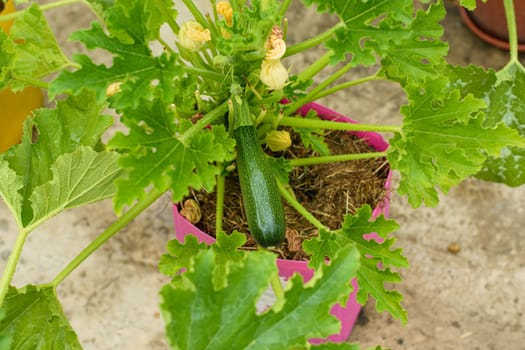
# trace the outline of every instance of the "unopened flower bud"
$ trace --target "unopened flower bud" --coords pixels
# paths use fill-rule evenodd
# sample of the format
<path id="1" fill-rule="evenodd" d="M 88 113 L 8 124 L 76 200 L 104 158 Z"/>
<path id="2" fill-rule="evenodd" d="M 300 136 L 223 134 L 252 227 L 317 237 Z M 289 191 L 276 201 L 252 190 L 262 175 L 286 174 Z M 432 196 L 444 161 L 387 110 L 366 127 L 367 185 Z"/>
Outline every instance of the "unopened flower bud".
<path id="1" fill-rule="evenodd" d="M 107 87 L 106 91 L 106 95 L 107 97 L 111 97 L 121 91 L 121 88 L 122 82 L 114 82 Z"/>
<path id="2" fill-rule="evenodd" d="M 279 90 L 284 88 L 288 79 L 288 72 L 281 62 L 278 60 L 268 60 L 264 59 L 261 66 L 260 78 L 262 82 L 272 90 Z"/>
<path id="3" fill-rule="evenodd" d="M 182 25 L 178 34 L 178 39 L 181 46 L 191 51 L 196 51 L 200 49 L 206 42 L 211 40 L 211 34 L 209 30 L 204 28 L 202 25 L 195 21 L 187 21 Z"/>
<path id="4" fill-rule="evenodd" d="M 231 4 L 227 1 L 221 1 L 216 4 L 217 13 L 223 16 L 228 26 L 231 27 L 233 24 L 233 10 Z"/>
<path id="5" fill-rule="evenodd" d="M 266 143 L 271 150 L 275 152 L 283 151 L 291 146 L 291 138 L 289 132 L 280 130 L 273 130 L 268 132 L 266 136 Z"/>

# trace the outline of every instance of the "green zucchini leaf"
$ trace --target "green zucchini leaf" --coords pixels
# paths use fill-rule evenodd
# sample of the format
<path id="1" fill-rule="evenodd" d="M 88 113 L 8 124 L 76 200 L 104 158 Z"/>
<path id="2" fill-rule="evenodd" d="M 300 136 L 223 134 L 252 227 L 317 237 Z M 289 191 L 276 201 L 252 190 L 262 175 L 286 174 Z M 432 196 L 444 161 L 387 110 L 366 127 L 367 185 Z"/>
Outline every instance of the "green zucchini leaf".
<path id="1" fill-rule="evenodd" d="M 99 144 L 101 135 L 112 122 L 112 117 L 100 115 L 105 105 L 97 105 L 94 100 L 94 95 L 86 92 L 82 97 L 72 98 L 57 103 L 56 109 L 42 109 L 35 111 L 34 117 L 25 121 L 22 143 L 14 146 L 0 156 L 0 196 L 4 199 L 17 221 L 20 228 L 35 225 L 62 210 L 110 197 L 114 192 L 113 181 L 121 174 L 117 167 L 117 155 L 113 153 L 94 151 Z"/>
<path id="2" fill-rule="evenodd" d="M 347 0 L 303 0 L 307 5 L 316 4 L 318 11 L 336 14 L 344 25 L 336 31 L 333 39 L 328 40 L 327 45 L 334 53 L 332 57 L 333 63 L 346 60 L 346 56 L 351 56 L 352 64 L 366 66 L 375 65 L 379 58 L 386 74 L 391 78 L 397 80 L 422 80 L 435 73 L 435 67 L 444 63 L 444 57 L 448 51 L 448 45 L 442 41 L 443 29 L 439 23 L 443 19 L 445 12 L 443 2 L 439 1 L 425 10 L 414 11 L 414 2 L 403 0 L 361 0 L 357 1 Z"/>
<path id="3" fill-rule="evenodd" d="M 42 12 L 37 4 L 33 4 L 22 12 L 22 14 L 15 20 L 8 37 L 3 33 L 0 34 L 0 61 L 1 65 L 0 78 L 0 87 L 8 86 L 11 90 L 18 91 L 29 85 L 39 85 L 41 79 L 48 76 L 52 73 L 64 68 L 70 66 L 70 62 L 64 54 L 58 44 L 54 35 L 49 26 L 47 21 Z"/>
<path id="4" fill-rule="evenodd" d="M 307 339 L 327 336 L 338 331 L 338 321 L 329 314 L 331 306 L 348 296 L 351 290 L 349 280 L 354 276 L 359 265 L 357 249 L 347 246 L 332 261 L 330 265 L 325 265 L 307 285 L 303 285 L 301 277 L 297 275 L 290 280 L 285 292 L 285 302 L 279 310 L 269 309 L 257 315 L 256 304 L 258 299 L 269 286 L 271 278 L 277 274 L 274 255 L 265 251 L 250 252 L 242 255 L 242 264 L 231 264 L 226 283 L 218 288 L 214 284 L 215 276 L 220 270 L 214 269 L 216 251 L 211 249 L 200 252 L 194 257 L 192 266 L 179 279 L 164 287 L 161 292 L 162 300 L 161 306 L 166 323 L 168 339 L 172 347 L 182 349 L 276 349 L 283 349 L 295 346 L 307 346 Z"/>
<path id="5" fill-rule="evenodd" d="M 193 257 L 206 247 L 206 243 L 199 243 L 197 238 L 192 235 L 186 235 L 183 243 L 180 243 L 177 239 L 171 240 L 167 243 L 167 253 L 162 255 L 158 267 L 160 272 L 168 276 L 173 277 L 183 269 L 188 268 Z"/>
<path id="6" fill-rule="evenodd" d="M 460 0 L 459 4 L 462 6 L 463 6 L 469 10 L 473 10 L 475 9 L 477 5 L 477 1 L 475 0 Z M 482 0 L 484 3 L 488 0 Z"/>
<path id="7" fill-rule="evenodd" d="M 504 146 L 523 146 L 525 141 L 517 132 L 503 125 L 487 126 L 482 111 L 486 106 L 485 102 L 471 95 L 462 96 L 461 91 L 457 89 L 444 93 L 449 82 L 447 77 L 428 80 L 423 84 L 411 85 L 405 87 L 410 102 L 401 108 L 404 118 L 402 131 L 391 139 L 387 157 L 393 169 L 397 169 L 401 174 L 398 193 L 407 195 L 410 204 L 414 207 L 419 207 L 423 202 L 429 206 L 435 206 L 438 202 L 437 187 L 445 193 L 452 187 L 467 177 L 478 173 L 485 161 L 487 155 L 497 156 Z"/>
<path id="8" fill-rule="evenodd" d="M 359 287 L 357 299 L 360 304 L 364 305 L 370 295 L 376 299 L 376 307 L 378 311 L 387 311 L 393 316 L 403 322 L 407 322 L 406 312 L 401 306 L 402 296 L 398 291 L 385 289 L 385 283 L 397 283 L 401 281 L 399 273 L 391 271 L 391 267 L 402 268 L 408 267 L 408 261 L 402 254 L 402 249 L 392 249 L 396 238 L 388 237 L 390 233 L 398 229 L 399 225 L 393 220 L 385 219 L 383 215 L 372 220 L 372 209 L 368 204 L 359 209 L 355 215 L 346 215 L 341 229 L 333 232 L 321 231 L 319 236 L 303 242 L 304 250 L 311 255 L 310 266 L 314 267 L 322 265 L 326 257 L 330 259 L 345 246 L 354 246 L 358 249 L 360 256 L 360 266 L 357 272 L 357 279 Z M 371 233 L 377 233 L 378 241 L 362 236 Z"/>
<path id="9" fill-rule="evenodd" d="M 218 125 L 211 128 L 197 129 L 190 120 L 174 120 L 172 110 L 158 99 L 151 102 L 144 102 L 135 110 L 131 110 L 124 115 L 123 121 L 129 128 L 129 134 L 117 133 L 109 143 L 110 147 L 125 151 L 125 155 L 121 159 L 120 164 L 123 169 L 127 171 L 127 176 L 117 182 L 117 196 L 115 202 L 115 206 L 118 213 L 126 205 L 132 204 L 134 200 L 143 198 L 148 187 L 153 185 L 160 190 L 172 189 L 173 201 L 178 202 L 188 193 L 190 188 L 197 190 L 204 188 L 210 191 L 214 188 L 216 177 L 222 169 L 220 163 L 233 158 L 234 140 L 228 136 L 224 126 Z"/>
<path id="10" fill-rule="evenodd" d="M 174 77 L 182 74 L 182 66 L 176 63 L 177 56 L 163 52 L 159 54 L 154 53 L 150 47 L 153 40 L 159 37 L 160 26 L 164 23 L 163 14 L 176 17 L 172 2 L 165 0 L 150 0 L 142 1 L 120 0 L 112 7 L 106 10 L 106 22 L 109 33 L 105 31 L 100 23 L 94 22 L 90 29 L 78 31 L 71 35 L 71 39 L 80 41 L 89 49 L 99 48 L 108 51 L 113 57 L 112 65 L 108 67 L 104 64 L 96 65 L 88 56 L 79 54 L 74 56 L 74 61 L 82 67 L 74 71 L 63 71 L 50 85 L 49 91 L 51 98 L 60 93 L 76 94 L 83 88 L 88 88 L 96 91 L 97 101 L 102 102 L 106 97 L 106 90 L 112 83 L 119 83 L 121 91 L 126 93 L 116 93 L 112 101 L 112 106 L 119 110 L 127 107 L 136 108 L 143 101 L 148 101 L 152 99 L 156 91 L 171 91 Z"/>
<path id="11" fill-rule="evenodd" d="M 11 350 L 31 350 L 35 349 L 46 350 L 76 350 L 82 348 L 75 333 L 63 312 L 62 307 L 53 288 L 49 287 L 43 288 L 30 285 L 20 289 L 10 287 L 2 308 L 5 316 L 0 321 L 0 337 L 12 339 Z"/>
<path id="12" fill-rule="evenodd" d="M 522 66 L 512 65 L 505 68 L 505 70 L 498 73 L 500 77 L 503 77 L 487 94 L 485 99 L 488 106 L 486 112 L 487 119 L 486 122 L 490 127 L 502 123 L 515 130 L 525 139 L 525 72 Z M 501 150 L 499 154 L 489 157 L 478 174 L 476 176 L 481 179 L 489 181 L 500 182 L 510 186 L 519 186 L 525 183 L 525 147 L 506 147 Z"/>
<path id="13" fill-rule="evenodd" d="M 85 146 L 81 146 L 73 152 L 59 156 L 51 168 L 53 175 L 51 180 L 35 188 L 29 199 L 33 208 L 33 220 L 30 224 L 34 225 L 62 211 L 112 197 L 115 193 L 114 181 L 122 174 L 118 164 L 119 155 L 114 152 L 97 152 L 91 148 Z"/>

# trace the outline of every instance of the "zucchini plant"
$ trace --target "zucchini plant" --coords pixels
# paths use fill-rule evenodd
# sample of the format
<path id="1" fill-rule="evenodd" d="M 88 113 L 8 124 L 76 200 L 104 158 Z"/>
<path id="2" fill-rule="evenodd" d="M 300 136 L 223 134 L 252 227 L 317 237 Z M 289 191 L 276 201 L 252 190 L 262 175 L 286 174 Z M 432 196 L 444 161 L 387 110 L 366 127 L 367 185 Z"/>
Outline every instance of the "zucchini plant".
<path id="1" fill-rule="evenodd" d="M 509 21 L 511 52 L 509 64 L 497 72 L 473 66 L 452 66 L 446 61 L 447 47 L 440 22 L 447 13 L 443 1 L 383 0 L 300 1 L 306 6 L 315 6 L 319 13 L 333 15 L 336 25 L 291 44 L 286 40 L 294 25 L 285 19 L 292 0 L 175 1 L 177 6 L 185 7 L 191 18 L 180 16 L 172 0 L 60 0 L 48 2 L 17 0 L 18 11 L 0 17 L 0 23 L 15 20 L 9 34 L 0 32 L 0 89 L 22 90 L 28 86 L 39 86 L 46 94 L 50 106 L 33 112 L 25 121 L 23 140 L 0 155 L 0 195 L 18 225 L 17 239 L 0 280 L 0 349 L 78 349 L 82 347 L 59 302 L 56 290 L 88 257 L 167 191 L 176 204 L 193 190 L 217 191 L 217 242 L 209 247 L 190 237 L 184 244 L 171 240 L 158 268 L 173 279 L 160 292 L 167 342 L 174 349 L 359 349 L 358 344 L 311 344 L 308 339 L 323 338 L 338 331 L 339 323 L 328 312 L 333 305 L 344 300 L 351 291 L 350 281 L 356 278 L 360 288 L 356 297 L 362 305 L 373 296 L 378 312 L 387 311 L 403 323 L 408 321 L 401 294 L 388 286 L 401 281 L 398 269 L 409 266 L 400 249 L 393 248 L 396 221 L 380 216 L 372 220 L 371 207 L 365 206 L 342 218 L 340 229 L 330 229 L 300 204 L 287 184 L 288 172 L 294 167 L 345 161 L 362 157 L 385 157 L 401 178 L 396 189 L 414 207 L 438 205 L 439 195 L 472 175 L 516 185 L 524 182 L 519 154 L 525 147 L 521 109 L 525 70 L 517 58 L 516 35 L 512 0 L 505 0 Z M 47 283 L 13 287 L 12 280 L 26 239 L 43 223 L 64 210 L 111 198 L 118 218 Z M 297 110 L 303 105 L 339 91 L 379 80 L 395 82 L 405 91 L 408 103 L 399 107 L 404 119 L 400 125 L 353 124 L 299 117 Z M 304 143 L 322 152 L 322 130 L 375 131 L 389 137 L 388 151 L 339 156 L 323 155 L 291 161 L 270 156 L 261 147 L 287 144 L 286 138 L 275 140 L 271 137 L 285 128 L 301 129 Z M 303 244 L 316 275 L 307 285 L 296 275 L 283 291 L 278 280 L 274 253 L 264 247 L 280 245 L 284 236 L 283 197 L 319 231 Z M 65 55 L 43 13 L 77 2 L 93 11 L 99 20 L 70 34 L 69 38 L 96 52 Z M 223 232 L 221 220 L 224 176 L 233 168 L 238 169 L 250 232 Z M 315 48 L 324 49 L 318 59 L 302 69 L 287 67 L 287 59 Z M 273 287 L 278 301 L 263 313 L 256 312 L 255 304 L 267 287 Z M 102 137 L 114 120 L 105 112 L 110 107 L 126 131 L 114 133 L 108 142 Z M 345 79 L 355 67 L 375 67 L 373 74 L 353 80 Z M 252 253 L 240 249 L 251 232 L 261 247 Z M 103 51 L 112 57 L 110 65 L 98 64 L 93 54 Z M 362 234 L 375 232 L 383 239 L 379 242 L 364 239 Z M 461 0 L 463 5 L 473 9 L 475 0 Z M 211 5 L 207 12 L 200 9 L 202 4 Z"/>

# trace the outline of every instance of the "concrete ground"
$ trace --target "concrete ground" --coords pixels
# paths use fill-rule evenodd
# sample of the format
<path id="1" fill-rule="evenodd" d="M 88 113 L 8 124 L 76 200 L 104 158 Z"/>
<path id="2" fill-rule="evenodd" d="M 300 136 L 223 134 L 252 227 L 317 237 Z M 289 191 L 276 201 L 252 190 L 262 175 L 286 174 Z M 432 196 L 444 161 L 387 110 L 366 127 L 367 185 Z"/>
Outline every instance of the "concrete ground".
<path id="1" fill-rule="evenodd" d="M 393 195 L 390 215 L 402 225 L 396 236 L 411 264 L 410 268 L 402 272 L 403 281 L 398 287 L 405 298 L 403 304 L 409 315 L 409 325 L 403 326 L 386 314 L 376 314 L 373 303 L 366 304 L 363 314 L 350 339 L 366 346 L 378 345 L 403 350 L 427 349 L 500 350 L 525 350 L 525 229 L 525 187 L 512 189 L 501 185 L 469 179 L 444 196 L 437 208 L 411 209 L 404 198 Z M 148 349 L 157 350 L 167 349 L 163 336 L 163 323 L 158 311 L 158 290 L 167 280 L 157 272 L 156 266 L 168 240 L 174 238 L 169 197 L 164 197 L 90 258 L 60 286 L 58 291 L 64 309 L 86 350 Z M 111 202 L 106 201 L 81 209 L 73 210 L 56 217 L 31 235 L 24 249 L 14 280 L 16 286 L 48 281 L 76 254 L 114 220 Z M 399 107 L 406 101 L 402 92 L 396 85 L 380 82 L 367 84 L 321 102 L 361 121 L 395 123 L 400 121 Z M 450 9 L 444 24 L 450 44 L 450 62 L 465 65 L 471 62 L 499 69 L 506 63 L 506 53 L 485 44 L 472 35 L 461 22 L 456 8 L 449 4 Z M 71 6 L 66 14 L 57 10 L 47 13 L 63 42 L 73 28 L 87 26 L 90 20 L 82 6 Z M 5 206 L 0 203 L 0 269 L 4 265 L 16 235 L 16 227 Z M 309 13 L 300 21 L 297 13 L 290 18 L 290 27 L 298 23 L 297 33 L 315 33 L 318 27 L 327 26 Z M 448 247 L 453 243 L 461 247 L 457 254 L 449 252 Z"/>

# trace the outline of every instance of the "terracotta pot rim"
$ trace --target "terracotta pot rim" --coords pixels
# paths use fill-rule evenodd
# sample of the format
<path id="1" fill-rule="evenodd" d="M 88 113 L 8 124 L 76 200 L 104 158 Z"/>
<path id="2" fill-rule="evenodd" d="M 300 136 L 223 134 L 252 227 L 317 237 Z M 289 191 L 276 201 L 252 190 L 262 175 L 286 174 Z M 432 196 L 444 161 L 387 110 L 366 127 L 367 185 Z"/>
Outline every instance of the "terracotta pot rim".
<path id="1" fill-rule="evenodd" d="M 480 27 L 477 24 L 473 19 L 469 11 L 463 7 L 460 6 L 459 9 L 460 15 L 463 21 L 470 30 L 477 36 L 484 41 L 494 46 L 505 50 L 509 50 L 509 43 L 506 41 L 489 34 Z M 518 43 L 518 52 L 525 52 L 525 43 Z"/>

